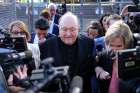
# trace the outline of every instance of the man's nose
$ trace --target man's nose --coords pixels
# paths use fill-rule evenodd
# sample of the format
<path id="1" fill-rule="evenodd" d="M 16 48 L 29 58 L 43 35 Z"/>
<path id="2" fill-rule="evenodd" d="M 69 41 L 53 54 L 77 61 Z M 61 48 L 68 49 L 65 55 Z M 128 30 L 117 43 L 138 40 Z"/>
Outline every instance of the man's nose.
<path id="1" fill-rule="evenodd" d="M 68 36 L 72 35 L 71 34 L 70 31 L 67 31 L 66 34 Z"/>

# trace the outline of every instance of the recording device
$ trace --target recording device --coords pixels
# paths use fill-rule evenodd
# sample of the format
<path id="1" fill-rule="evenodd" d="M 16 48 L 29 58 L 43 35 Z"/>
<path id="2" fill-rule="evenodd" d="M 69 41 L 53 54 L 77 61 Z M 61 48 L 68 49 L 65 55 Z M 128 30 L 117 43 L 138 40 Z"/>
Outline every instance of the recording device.
<path id="1" fill-rule="evenodd" d="M 82 77 L 78 76 L 75 76 L 72 80 L 70 87 L 69 93 L 82 93 L 83 84 L 83 80 Z"/>
<path id="2" fill-rule="evenodd" d="M 18 52 L 23 52 L 27 50 L 27 45 L 25 36 L 22 35 L 18 36 L 12 36 L 10 32 L 8 30 L 4 29 L 1 27 L 0 28 L 0 48 L 8 48 L 6 49 L 16 50 Z"/>
<path id="3" fill-rule="evenodd" d="M 69 85 L 69 77 L 68 73 L 69 69 L 69 66 L 63 66 L 55 67 L 51 64 L 55 61 L 54 60 L 52 57 L 50 57 L 45 59 L 41 62 L 42 64 L 40 65 L 44 65 L 42 67 L 42 69 L 37 69 L 32 71 L 32 76 L 31 74 L 30 80 L 33 84 L 33 87 L 24 92 L 25 93 L 35 93 L 39 91 L 55 93 L 68 93 L 65 91 L 68 91 Z"/>
<path id="4" fill-rule="evenodd" d="M 15 60 L 18 60 L 16 61 L 28 58 L 32 58 L 32 52 L 28 50 L 28 51 L 17 53 L 0 53 L 0 64 L 5 64 L 5 62 L 11 62 Z"/>
<path id="5" fill-rule="evenodd" d="M 59 74 L 59 73 L 63 75 L 63 76 L 67 76 L 68 74 L 69 66 L 63 66 L 55 67 L 51 64 L 55 61 L 54 60 L 52 57 L 51 57 L 44 59 L 41 63 L 42 69 L 34 70 L 32 71 L 32 75 L 30 79 L 32 81 L 36 80 L 41 81 L 42 80 L 49 75 L 53 74 L 54 72 Z"/>
<path id="6" fill-rule="evenodd" d="M 137 48 L 131 49 L 129 49 L 121 50 L 117 52 L 118 62 L 118 73 L 120 78 L 125 80 L 134 78 L 139 77 L 140 77 L 140 49 L 138 46 Z"/>
<path id="7" fill-rule="evenodd" d="M 31 53 L 32 52 L 28 51 L 27 46 L 27 42 L 25 36 L 12 36 L 12 35 L 8 30 L 1 28 L 0 29 L 0 64 L 2 67 L 6 78 L 8 78 L 9 74 L 13 73 L 16 69 L 17 64 L 18 65 L 25 64 L 30 64 L 32 62 L 32 58 Z"/>
<path id="8" fill-rule="evenodd" d="M 140 12 L 140 8 L 138 4 L 139 4 L 139 0 L 132 0 L 135 5 L 131 6 L 128 6 L 128 12 Z"/>
<path id="9" fill-rule="evenodd" d="M 27 50 L 28 50 L 27 47 L 27 45 L 26 40 L 24 36 L 12 36 L 8 37 L 0 37 L 0 48 L 5 48 L 13 50 L 16 50 L 18 52 L 23 52 Z"/>

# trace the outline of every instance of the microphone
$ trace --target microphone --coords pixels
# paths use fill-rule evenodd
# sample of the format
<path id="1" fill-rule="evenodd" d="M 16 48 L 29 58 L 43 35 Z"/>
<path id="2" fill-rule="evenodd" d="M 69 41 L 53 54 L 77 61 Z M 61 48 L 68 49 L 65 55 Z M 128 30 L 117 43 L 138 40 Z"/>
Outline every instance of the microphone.
<path id="1" fill-rule="evenodd" d="M 78 76 L 75 76 L 72 80 L 70 87 L 70 92 L 68 93 L 82 93 L 83 84 L 83 80 L 82 77 Z"/>
<path id="2" fill-rule="evenodd" d="M 32 58 L 32 52 L 28 50 L 29 51 L 26 51 L 18 53 L 3 53 L 5 54 L 1 53 L 0 56 L 0 60 L 1 62 L 5 62 L 13 60 L 20 60 L 28 58 Z"/>
<path id="3" fill-rule="evenodd" d="M 0 27 L 0 33 L 4 35 L 6 37 L 10 37 L 11 33 L 10 35 L 10 32 L 2 27 Z"/>

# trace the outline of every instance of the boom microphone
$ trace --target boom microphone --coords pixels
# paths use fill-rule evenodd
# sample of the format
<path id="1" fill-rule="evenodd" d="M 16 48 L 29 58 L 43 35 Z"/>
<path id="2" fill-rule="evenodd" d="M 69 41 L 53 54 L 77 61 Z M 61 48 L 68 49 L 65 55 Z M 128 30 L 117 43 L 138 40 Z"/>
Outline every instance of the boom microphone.
<path id="1" fill-rule="evenodd" d="M 32 58 L 32 52 L 28 50 L 28 51 L 17 53 L 3 53 L 5 54 L 1 53 L 0 54 L 0 62 L 5 62 L 13 60 L 20 60 L 28 58 Z"/>
<path id="2" fill-rule="evenodd" d="M 72 80 L 70 87 L 70 93 L 82 93 L 83 81 L 82 77 L 78 76 L 75 76 Z"/>

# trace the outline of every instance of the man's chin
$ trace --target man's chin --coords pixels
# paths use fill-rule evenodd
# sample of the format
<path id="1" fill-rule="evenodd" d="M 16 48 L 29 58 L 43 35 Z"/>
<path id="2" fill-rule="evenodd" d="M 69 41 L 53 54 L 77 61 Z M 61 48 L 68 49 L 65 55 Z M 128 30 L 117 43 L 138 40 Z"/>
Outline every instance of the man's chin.
<path id="1" fill-rule="evenodd" d="M 65 41 L 63 42 L 67 45 L 73 45 L 75 43 L 71 41 Z"/>

